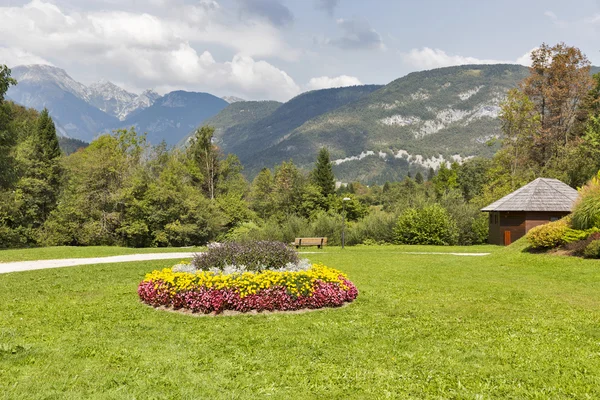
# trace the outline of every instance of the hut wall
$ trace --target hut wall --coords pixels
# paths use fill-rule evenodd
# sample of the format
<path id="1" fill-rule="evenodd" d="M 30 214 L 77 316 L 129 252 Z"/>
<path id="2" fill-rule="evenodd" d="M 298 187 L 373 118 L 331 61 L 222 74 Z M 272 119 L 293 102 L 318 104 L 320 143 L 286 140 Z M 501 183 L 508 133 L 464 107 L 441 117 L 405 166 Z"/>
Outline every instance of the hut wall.
<path id="1" fill-rule="evenodd" d="M 569 214 L 565 212 L 527 212 L 526 227 L 526 232 L 535 227 L 541 225 L 548 223 L 552 221 L 560 219 Z"/>
<path id="2" fill-rule="evenodd" d="M 501 213 L 495 212 L 489 212 L 489 235 L 488 242 L 492 244 L 503 245 L 503 238 L 500 230 L 499 215 Z"/>
<path id="3" fill-rule="evenodd" d="M 500 244 L 504 245 L 504 238 L 506 230 L 511 232 L 511 242 L 514 242 L 522 237 L 526 234 L 526 219 L 527 213 L 523 212 L 500 212 Z"/>

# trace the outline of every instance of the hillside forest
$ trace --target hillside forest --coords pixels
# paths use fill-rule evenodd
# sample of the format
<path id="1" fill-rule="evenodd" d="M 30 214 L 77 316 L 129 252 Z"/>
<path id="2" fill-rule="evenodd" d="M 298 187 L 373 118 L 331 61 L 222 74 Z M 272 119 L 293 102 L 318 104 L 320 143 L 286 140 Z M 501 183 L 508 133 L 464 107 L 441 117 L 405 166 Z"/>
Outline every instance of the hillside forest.
<path id="1" fill-rule="evenodd" d="M 287 161 L 271 169 L 262 169 L 250 183 L 243 174 L 243 166 L 235 155 L 223 153 L 213 139 L 214 127 L 200 126 L 185 147 L 170 148 L 165 144 L 151 145 L 143 133 L 130 129 L 100 136 L 87 147 L 62 139 L 62 151 L 54 123 L 46 110 L 38 112 L 5 100 L 7 89 L 16 83 L 7 67 L 0 65 L 0 248 L 67 245 L 118 245 L 134 247 L 156 247 L 202 245 L 212 241 L 256 239 L 272 239 L 290 242 L 296 237 L 327 236 L 331 244 L 340 244 L 343 215 L 346 222 L 346 241 L 348 245 L 394 243 L 451 245 L 484 243 L 487 239 L 487 216 L 479 209 L 538 177 L 556 178 L 576 188 L 595 176 L 600 168 L 600 74 L 590 75 L 590 62 L 579 49 L 561 43 L 553 46 L 544 44 L 534 51 L 529 75 L 502 101 L 500 117 L 502 136 L 498 139 L 501 149 L 491 158 L 471 158 L 461 164 L 442 165 L 438 170 L 420 170 L 400 181 L 368 186 L 355 181 L 337 188 L 328 149 L 322 147 L 311 171 L 306 171 Z"/>

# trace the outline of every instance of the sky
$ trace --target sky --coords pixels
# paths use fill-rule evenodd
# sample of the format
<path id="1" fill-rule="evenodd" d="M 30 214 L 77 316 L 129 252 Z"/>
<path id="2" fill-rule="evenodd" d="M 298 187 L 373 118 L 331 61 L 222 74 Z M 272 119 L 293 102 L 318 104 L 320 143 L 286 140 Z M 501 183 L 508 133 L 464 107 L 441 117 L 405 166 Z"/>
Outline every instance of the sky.
<path id="1" fill-rule="evenodd" d="M 530 52 L 542 43 L 554 44 L 561 42 L 580 48 L 595 66 L 600 64 L 600 0 L 505 0 L 499 1 L 465 0 L 394 0 L 20 0 L 0 0 L 0 63 L 12 67 L 25 64 L 48 64 L 65 69 L 75 79 L 87 85 L 105 78 L 135 93 L 152 88 L 163 94 L 173 90 L 203 91 L 222 96 L 236 96 L 249 100 L 287 100 L 307 90 L 363 84 L 386 84 L 411 72 L 454 65 L 504 62 L 528 65 Z"/>

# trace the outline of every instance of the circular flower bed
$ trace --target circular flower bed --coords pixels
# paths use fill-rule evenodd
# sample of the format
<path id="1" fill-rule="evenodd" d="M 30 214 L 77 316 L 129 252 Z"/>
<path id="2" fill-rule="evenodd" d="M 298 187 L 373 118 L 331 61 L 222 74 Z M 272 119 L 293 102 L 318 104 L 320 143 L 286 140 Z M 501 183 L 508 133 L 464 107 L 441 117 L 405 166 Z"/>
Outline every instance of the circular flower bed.
<path id="1" fill-rule="evenodd" d="M 284 265 L 273 264 L 265 268 L 264 264 L 254 263 L 251 271 L 244 265 L 233 265 L 215 262 L 219 266 L 208 269 L 197 269 L 198 264 L 205 265 L 206 258 L 214 260 L 214 254 L 227 254 L 223 247 L 212 247 L 203 255 L 197 256 L 192 265 L 180 265 L 147 274 L 138 287 L 138 294 L 143 302 L 155 307 L 164 307 L 207 314 L 228 311 L 244 312 L 257 311 L 288 311 L 329 307 L 339 307 L 354 300 L 358 294 L 358 290 L 344 273 L 321 264 L 311 264 L 306 261 L 292 258 L 295 262 L 288 262 Z M 249 260 L 247 248 L 236 243 L 234 251 L 241 252 Z"/>

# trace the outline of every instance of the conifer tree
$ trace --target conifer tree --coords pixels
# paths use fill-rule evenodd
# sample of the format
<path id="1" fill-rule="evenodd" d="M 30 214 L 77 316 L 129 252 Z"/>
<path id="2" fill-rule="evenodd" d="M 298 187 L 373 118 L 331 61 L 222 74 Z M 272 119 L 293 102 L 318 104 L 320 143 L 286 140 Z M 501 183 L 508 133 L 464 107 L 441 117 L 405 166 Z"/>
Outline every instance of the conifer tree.
<path id="1" fill-rule="evenodd" d="M 434 168 L 432 167 L 430 167 L 428 171 L 428 181 L 432 181 L 436 174 Z"/>
<path id="2" fill-rule="evenodd" d="M 415 176 L 415 182 L 419 184 L 422 184 L 424 180 L 423 176 L 420 171 L 418 171 Z"/>
<path id="3" fill-rule="evenodd" d="M 312 172 L 312 182 L 321 189 L 321 193 L 326 197 L 335 193 L 335 178 L 333 172 L 329 153 L 326 148 L 322 148 L 319 153 L 315 168 Z"/>
<path id="4" fill-rule="evenodd" d="M 50 116 L 48 110 L 44 109 L 39 116 L 37 124 L 36 135 L 37 136 L 35 141 L 37 149 L 42 160 L 50 163 L 60 157 L 61 152 L 54 122 Z"/>

